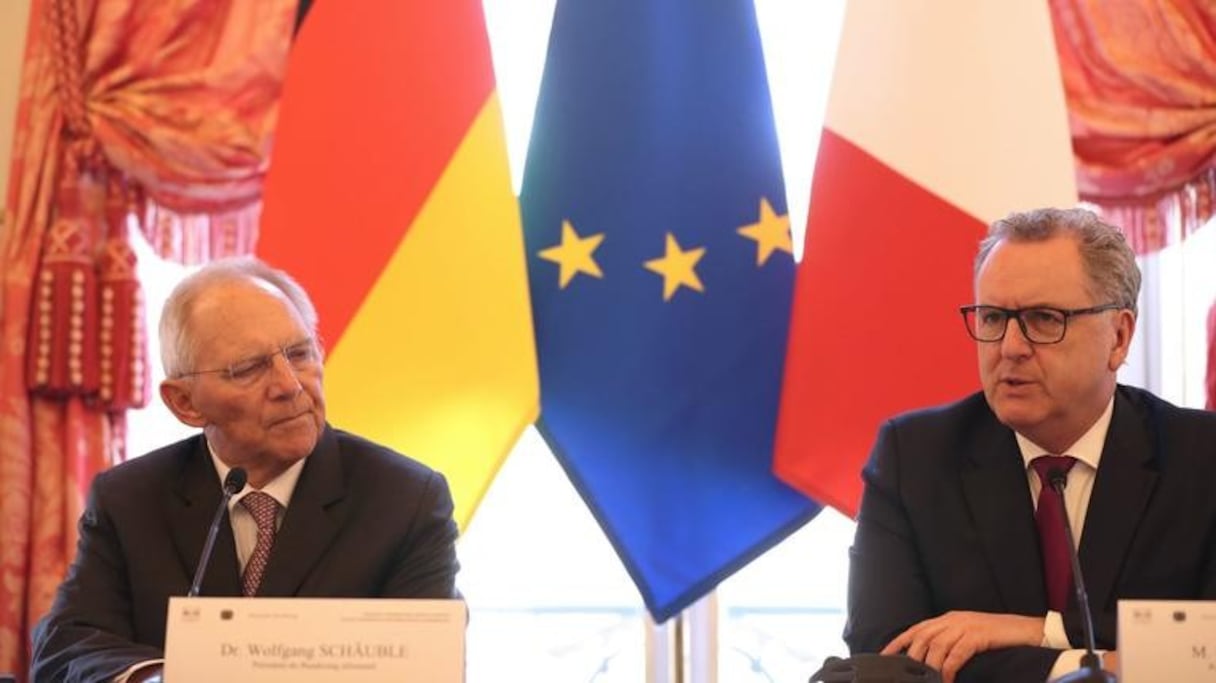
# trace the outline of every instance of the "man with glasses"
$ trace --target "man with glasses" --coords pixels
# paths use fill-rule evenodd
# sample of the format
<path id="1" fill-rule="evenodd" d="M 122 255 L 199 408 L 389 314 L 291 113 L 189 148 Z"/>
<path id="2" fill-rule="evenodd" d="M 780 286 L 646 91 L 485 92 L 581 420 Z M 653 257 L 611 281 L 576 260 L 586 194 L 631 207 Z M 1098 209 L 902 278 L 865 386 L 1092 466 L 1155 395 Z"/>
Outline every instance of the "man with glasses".
<path id="1" fill-rule="evenodd" d="M 260 596 L 453 598 L 456 569 L 453 505 L 445 478 L 420 463 L 326 424 L 316 309 L 293 278 L 254 259 L 232 259 L 207 265 L 181 282 L 166 302 L 159 331 L 166 377 L 160 388 L 161 398 L 178 419 L 201 433 L 97 475 L 82 519 L 76 557 L 48 615 L 35 629 L 33 680 L 41 681 L 139 681 L 158 676 L 164 641 L 168 597 L 187 595 L 226 476 L 232 468 L 244 468 L 248 483 L 230 501 L 201 590 L 202 596 Z"/>
<path id="2" fill-rule="evenodd" d="M 982 391 L 953 404 L 898 416 L 882 426 L 864 474 L 865 487 L 851 559 L 846 640 L 854 652 L 904 653 L 941 670 L 946 681 L 1042 681 L 1078 668 L 1083 640 L 1063 520 L 1065 510 L 1079 553 L 1105 669 L 1116 669 L 1116 609 L 1119 598 L 1216 599 L 1216 415 L 1176 407 L 1142 390 L 1116 384 L 1116 371 L 1125 361 L 1136 325 L 1140 273 L 1123 235 L 1088 211 L 1045 209 L 1012 215 L 993 224 L 975 260 L 975 304 L 961 307 L 965 331 L 976 341 Z M 1064 485 L 1064 510 L 1052 483 Z"/>

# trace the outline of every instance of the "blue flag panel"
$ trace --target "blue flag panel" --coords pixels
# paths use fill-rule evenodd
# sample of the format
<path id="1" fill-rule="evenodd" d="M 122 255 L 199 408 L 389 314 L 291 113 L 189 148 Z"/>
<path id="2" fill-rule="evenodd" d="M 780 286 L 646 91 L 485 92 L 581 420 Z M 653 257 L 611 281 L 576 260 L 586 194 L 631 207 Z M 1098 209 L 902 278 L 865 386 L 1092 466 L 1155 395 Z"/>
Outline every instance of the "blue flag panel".
<path id="1" fill-rule="evenodd" d="M 662 622 L 714 588 L 719 582 L 808 521 L 820 507 L 773 477 L 771 463 L 795 269 L 776 136 L 754 8 L 750 0 L 616 0 L 604 2 L 558 0 L 521 196 L 541 381 L 541 431 L 622 559 L 655 620 Z"/>

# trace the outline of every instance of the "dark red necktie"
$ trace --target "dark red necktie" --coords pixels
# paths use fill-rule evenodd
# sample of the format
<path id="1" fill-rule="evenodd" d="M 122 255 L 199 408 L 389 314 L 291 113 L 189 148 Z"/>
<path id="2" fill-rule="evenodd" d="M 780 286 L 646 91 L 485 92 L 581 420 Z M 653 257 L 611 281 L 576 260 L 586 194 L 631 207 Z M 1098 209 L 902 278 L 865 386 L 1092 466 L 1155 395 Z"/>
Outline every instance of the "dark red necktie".
<path id="1" fill-rule="evenodd" d="M 1044 576 L 1049 609 L 1058 612 L 1063 612 L 1067 604 L 1072 581 L 1072 569 L 1068 546 L 1069 541 L 1065 530 L 1061 496 L 1052 488 L 1050 473 L 1060 470 L 1065 476 L 1076 462 L 1074 458 L 1067 456 L 1040 456 L 1032 460 L 1031 466 L 1035 471 L 1041 484 L 1036 513 L 1036 522 L 1039 534 Z"/>
<path id="2" fill-rule="evenodd" d="M 276 532 L 277 513 L 281 505 L 269 494 L 254 490 L 245 496 L 239 501 L 251 514 L 257 526 L 256 543 L 242 575 L 242 588 L 244 596 L 252 596 L 256 594 L 266 567 Z"/>

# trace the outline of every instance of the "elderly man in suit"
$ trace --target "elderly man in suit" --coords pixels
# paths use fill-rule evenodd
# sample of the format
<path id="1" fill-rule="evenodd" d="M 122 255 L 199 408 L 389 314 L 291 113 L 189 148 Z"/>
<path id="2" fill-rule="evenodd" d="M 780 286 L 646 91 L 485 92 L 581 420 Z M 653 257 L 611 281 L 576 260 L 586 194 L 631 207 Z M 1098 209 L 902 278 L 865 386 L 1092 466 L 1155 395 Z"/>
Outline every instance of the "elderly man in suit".
<path id="1" fill-rule="evenodd" d="M 1178 408 L 1142 390 L 1116 384 L 1116 372 L 1126 358 L 1135 327 L 1140 274 L 1123 234 L 1087 211 L 1047 209 L 1012 215 L 995 223 L 981 246 L 975 265 L 975 304 L 961 308 L 968 332 L 977 342 L 982 392 L 949 405 L 897 417 L 883 426 L 864 474 L 865 487 L 851 559 L 847 641 L 853 652 L 902 652 L 942 670 L 946 681 L 1042 681 L 1078 667 L 1082 628 L 1072 582 L 1059 498 L 1040 478 L 1060 477 L 1095 619 L 1098 648 L 1114 649 L 1117 601 L 1122 598 L 1216 599 L 1216 444 L 1216 414 Z M 1104 668 L 1115 669 L 1116 652 L 1104 652 Z"/>
<path id="2" fill-rule="evenodd" d="M 160 388 L 162 399 L 178 419 L 201 433 L 97 475 L 80 526 L 78 552 L 51 610 L 36 628 L 32 677 L 36 681 L 140 681 L 159 676 L 169 596 L 187 594 L 227 472 L 238 466 L 247 471 L 248 483 L 230 502 L 200 594 L 207 595 L 452 598 L 456 571 L 454 508 L 445 479 L 422 464 L 326 424 L 321 351 L 316 332 L 317 314 L 307 295 L 291 277 L 254 259 L 233 259 L 210 264 L 184 280 L 166 301 L 160 331 L 166 378 Z"/>

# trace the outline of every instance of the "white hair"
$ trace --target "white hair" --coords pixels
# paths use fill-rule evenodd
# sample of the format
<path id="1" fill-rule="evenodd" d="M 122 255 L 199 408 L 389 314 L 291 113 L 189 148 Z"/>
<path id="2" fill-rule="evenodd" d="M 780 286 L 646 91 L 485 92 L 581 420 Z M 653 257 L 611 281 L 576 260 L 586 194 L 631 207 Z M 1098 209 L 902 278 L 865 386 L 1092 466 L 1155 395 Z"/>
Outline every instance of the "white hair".
<path id="1" fill-rule="evenodd" d="M 237 281 L 261 281 L 284 295 L 301 317 L 313 337 L 317 336 L 317 315 L 315 307 L 305 291 L 296 280 L 285 272 L 274 268 L 251 255 L 217 260 L 209 263 L 185 278 L 176 286 L 166 301 L 162 313 L 159 326 L 162 364 L 167 377 L 174 378 L 193 371 L 198 348 L 188 327 L 194 306 L 201 295 L 215 285 Z"/>

